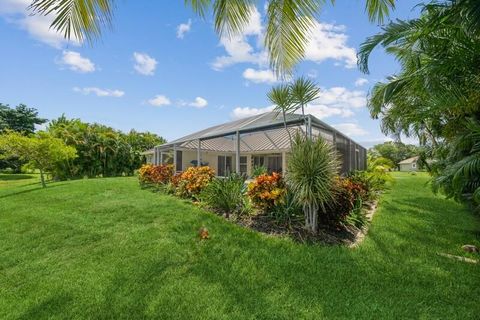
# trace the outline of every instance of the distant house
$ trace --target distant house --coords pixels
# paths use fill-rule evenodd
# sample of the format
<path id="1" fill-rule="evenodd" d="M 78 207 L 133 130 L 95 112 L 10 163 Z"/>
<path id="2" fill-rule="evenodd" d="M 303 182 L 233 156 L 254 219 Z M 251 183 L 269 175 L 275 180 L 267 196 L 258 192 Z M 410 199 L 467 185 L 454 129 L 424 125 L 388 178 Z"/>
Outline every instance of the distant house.
<path id="1" fill-rule="evenodd" d="M 418 171 L 418 163 L 419 157 L 417 156 L 409 158 L 408 158 L 399 162 L 400 171 L 406 172 L 417 171 Z"/>
<path id="2" fill-rule="evenodd" d="M 307 135 L 312 137 L 321 136 L 335 147 L 342 164 L 341 172 L 345 173 L 354 170 L 366 170 L 366 149 L 342 133 L 322 121 L 311 115 L 288 114 L 286 119 L 288 131 L 284 128 L 283 118 L 274 111 L 226 123 L 205 129 L 156 147 L 152 150 L 144 152 L 148 163 L 159 164 L 166 163 L 173 164 L 175 172 L 181 171 L 191 166 L 210 166 L 218 176 L 225 176 L 232 171 L 251 176 L 254 167 L 263 166 L 270 172 L 284 172 L 288 161 L 288 156 L 291 147 L 289 137 L 298 133 Z"/>

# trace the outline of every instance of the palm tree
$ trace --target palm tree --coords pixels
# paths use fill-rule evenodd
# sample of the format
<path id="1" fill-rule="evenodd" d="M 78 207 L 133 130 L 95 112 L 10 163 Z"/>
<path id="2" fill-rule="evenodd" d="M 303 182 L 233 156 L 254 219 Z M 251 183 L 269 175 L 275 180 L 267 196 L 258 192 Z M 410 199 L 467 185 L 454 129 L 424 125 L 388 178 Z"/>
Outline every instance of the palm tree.
<path id="1" fill-rule="evenodd" d="M 295 106 L 292 101 L 291 88 L 288 84 L 281 84 L 272 88 L 267 94 L 267 96 L 271 102 L 275 105 L 274 111 L 278 111 L 278 114 L 282 114 L 284 125 L 284 127 L 289 137 L 290 145 L 292 142 L 292 138 L 287 125 L 287 115 L 295 111 Z"/>
<path id="2" fill-rule="evenodd" d="M 290 89 L 293 104 L 298 108 L 301 108 L 303 116 L 305 120 L 305 132 L 307 132 L 307 124 L 305 116 L 305 106 L 309 103 L 315 100 L 318 96 L 320 92 L 319 88 L 314 81 L 311 80 L 304 77 L 300 77 L 291 84 Z"/>
<path id="3" fill-rule="evenodd" d="M 269 0 L 266 19 L 267 26 L 264 42 L 269 56 L 272 69 L 279 75 L 289 74 L 295 65 L 303 58 L 309 35 L 315 26 L 319 12 L 327 0 Z M 111 25 L 115 6 L 115 0 L 32 0 L 30 8 L 34 14 L 53 15 L 52 29 L 61 32 L 67 39 L 74 38 L 82 41 L 86 40 L 90 42 L 100 36 L 103 28 Z M 203 18 L 208 12 L 213 11 L 215 29 L 220 36 L 230 36 L 240 33 L 247 25 L 253 12 L 256 1 L 252 0 L 185 0 L 186 4 L 192 7 L 195 12 Z M 367 14 L 370 20 L 382 23 L 390 10 L 394 8 L 395 0 L 365 0 Z"/>

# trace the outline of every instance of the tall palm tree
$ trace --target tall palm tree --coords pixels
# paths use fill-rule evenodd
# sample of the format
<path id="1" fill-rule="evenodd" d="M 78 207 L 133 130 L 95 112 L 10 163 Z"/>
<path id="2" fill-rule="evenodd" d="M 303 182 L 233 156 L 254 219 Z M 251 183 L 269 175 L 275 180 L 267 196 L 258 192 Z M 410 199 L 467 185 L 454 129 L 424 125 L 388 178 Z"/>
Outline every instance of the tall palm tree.
<path id="1" fill-rule="evenodd" d="M 274 111 L 278 111 L 278 114 L 282 114 L 284 125 L 284 127 L 289 137 L 290 145 L 292 142 L 292 138 L 287 125 L 287 114 L 293 113 L 295 109 L 295 105 L 293 104 L 290 85 L 286 84 L 281 84 L 272 88 L 267 94 L 267 96 L 271 102 L 275 105 Z"/>
<path id="2" fill-rule="evenodd" d="M 305 123 L 305 132 L 307 132 L 307 123 L 305 115 L 305 106 L 309 103 L 315 100 L 318 96 L 320 92 L 320 88 L 316 84 L 315 82 L 305 77 L 300 77 L 291 84 L 290 89 L 293 104 L 298 108 L 301 108 Z"/>
<path id="3" fill-rule="evenodd" d="M 322 7 L 329 0 L 269 0 L 266 17 L 267 28 L 264 41 L 269 56 L 272 69 L 281 75 L 290 73 L 295 64 L 303 58 L 308 38 L 315 25 L 319 13 Z M 90 42 L 101 35 L 102 29 L 106 26 L 111 26 L 115 5 L 115 0 L 32 0 L 30 8 L 34 14 L 51 15 L 55 17 L 50 27 L 60 32 L 67 38 L 74 38 L 81 41 L 86 40 Z M 255 0 L 184 0 L 186 4 L 192 7 L 194 11 L 202 17 L 213 11 L 215 29 L 220 36 L 231 36 L 239 33 L 246 27 L 254 10 Z M 370 20 L 382 22 L 390 10 L 394 8 L 395 0 L 365 0 L 365 8 Z M 332 4 L 336 0 L 330 0 Z"/>

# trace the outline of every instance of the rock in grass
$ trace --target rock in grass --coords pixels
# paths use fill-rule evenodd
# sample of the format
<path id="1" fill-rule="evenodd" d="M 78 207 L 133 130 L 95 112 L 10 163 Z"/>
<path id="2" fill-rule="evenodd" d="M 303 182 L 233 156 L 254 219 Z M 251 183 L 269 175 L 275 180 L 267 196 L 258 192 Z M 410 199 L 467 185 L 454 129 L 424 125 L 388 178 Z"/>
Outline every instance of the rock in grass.
<path id="1" fill-rule="evenodd" d="M 462 248 L 464 251 L 471 253 L 479 253 L 480 251 L 478 247 L 474 245 L 472 245 L 466 244 L 468 245 L 463 245 Z"/>
<path id="2" fill-rule="evenodd" d="M 201 240 L 208 239 L 209 237 L 209 232 L 207 228 L 205 227 L 201 227 L 199 230 L 199 236 Z"/>

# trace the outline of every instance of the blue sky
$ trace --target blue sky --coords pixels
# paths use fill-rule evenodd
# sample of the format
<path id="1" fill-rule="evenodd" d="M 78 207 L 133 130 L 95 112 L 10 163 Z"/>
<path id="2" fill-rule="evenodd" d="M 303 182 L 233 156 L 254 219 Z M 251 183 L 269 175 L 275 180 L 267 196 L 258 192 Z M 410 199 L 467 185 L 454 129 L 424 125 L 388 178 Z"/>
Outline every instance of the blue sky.
<path id="1" fill-rule="evenodd" d="M 60 35 L 48 30 L 50 18 L 29 16 L 25 9 L 30 0 L 0 0 L 0 36 L 4 44 L 0 56 L 0 102 L 13 106 L 22 103 L 37 108 L 43 117 L 53 119 L 64 113 L 69 117 L 105 124 L 124 131 L 131 129 L 154 132 L 170 140 L 206 127 L 267 110 L 271 107 L 265 93 L 278 81 L 268 69 L 268 62 L 261 44 L 264 14 L 263 2 L 259 2 L 258 8 L 244 34 L 233 39 L 220 39 L 213 29 L 211 17 L 202 20 L 180 1 L 118 1 L 112 30 L 106 29 L 101 39 L 92 45 L 64 41 Z M 297 67 L 295 74 L 312 77 L 322 89 L 322 95 L 306 110 L 367 146 L 386 139 L 379 130 L 379 120 L 371 120 L 365 105 L 368 92 L 375 82 L 398 70 L 398 63 L 378 49 L 371 58 L 371 74 L 365 75 L 356 70 L 355 57 L 358 47 L 365 38 L 378 32 L 379 26 L 367 20 L 363 0 L 338 0 L 335 6 L 325 5 L 307 50 L 306 60 Z M 414 18 L 419 12 L 411 10 L 419 1 L 401 0 L 391 18 Z"/>

